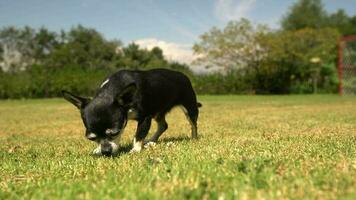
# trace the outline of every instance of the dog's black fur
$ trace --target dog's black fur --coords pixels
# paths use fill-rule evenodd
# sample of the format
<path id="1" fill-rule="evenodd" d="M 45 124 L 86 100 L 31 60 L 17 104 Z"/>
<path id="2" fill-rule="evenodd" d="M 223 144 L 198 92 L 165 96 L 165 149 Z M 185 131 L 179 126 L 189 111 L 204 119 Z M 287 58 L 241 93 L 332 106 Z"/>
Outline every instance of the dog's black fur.
<path id="1" fill-rule="evenodd" d="M 149 131 L 152 118 L 158 123 L 157 131 L 149 141 L 157 141 L 159 137 L 168 127 L 165 118 L 166 113 L 171 110 L 174 106 L 181 105 L 184 109 L 186 115 L 192 126 L 192 138 L 197 138 L 197 121 L 199 112 L 198 108 L 201 104 L 197 102 L 195 93 L 188 77 L 179 72 L 165 69 L 154 69 L 149 71 L 131 70 L 122 70 L 113 74 L 106 79 L 98 90 L 96 96 L 92 99 L 77 96 L 66 91 L 63 91 L 64 98 L 72 103 L 80 109 L 82 119 L 86 129 L 86 135 L 88 139 L 96 141 L 101 145 L 100 150 L 102 155 L 112 155 L 114 152 L 110 143 L 119 135 L 125 126 L 128 119 L 137 120 L 138 124 L 135 136 L 135 142 L 142 146 L 143 142 Z M 139 147 L 138 151 L 142 148 Z"/>

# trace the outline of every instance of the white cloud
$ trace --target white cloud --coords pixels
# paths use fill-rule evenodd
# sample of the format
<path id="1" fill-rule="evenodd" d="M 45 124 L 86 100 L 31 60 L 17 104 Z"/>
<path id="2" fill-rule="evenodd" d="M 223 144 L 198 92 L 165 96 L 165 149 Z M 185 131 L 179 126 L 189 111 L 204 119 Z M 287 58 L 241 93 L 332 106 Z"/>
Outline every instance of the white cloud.
<path id="1" fill-rule="evenodd" d="M 153 38 L 147 38 L 145 39 L 141 39 L 134 41 L 137 44 L 142 48 L 144 48 L 150 50 L 155 47 L 157 47 L 161 48 L 166 59 L 173 61 L 177 61 L 182 63 L 191 64 L 194 58 L 192 49 L 190 44 L 182 44 L 160 40 Z"/>
<path id="2" fill-rule="evenodd" d="M 215 14 L 218 19 L 224 22 L 232 20 L 238 20 L 243 17 L 247 17 L 248 13 L 255 7 L 256 1 L 257 0 L 216 0 L 215 7 Z"/>

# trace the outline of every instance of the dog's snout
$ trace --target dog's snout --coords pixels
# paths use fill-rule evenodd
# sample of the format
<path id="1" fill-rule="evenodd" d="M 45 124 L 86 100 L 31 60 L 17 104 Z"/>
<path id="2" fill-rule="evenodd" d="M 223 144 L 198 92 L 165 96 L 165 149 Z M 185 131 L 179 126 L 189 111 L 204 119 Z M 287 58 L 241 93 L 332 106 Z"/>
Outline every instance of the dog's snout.
<path id="1" fill-rule="evenodd" d="M 112 136 L 116 135 L 121 131 L 112 129 L 108 129 L 105 131 L 106 135 Z"/>
<path id="2" fill-rule="evenodd" d="M 108 144 L 102 144 L 101 147 L 101 153 L 106 156 L 111 156 L 113 149 L 110 143 L 106 143 Z"/>
<path id="3" fill-rule="evenodd" d="M 113 131 L 112 129 L 108 129 L 104 132 L 108 135 L 110 135 L 114 132 Z"/>

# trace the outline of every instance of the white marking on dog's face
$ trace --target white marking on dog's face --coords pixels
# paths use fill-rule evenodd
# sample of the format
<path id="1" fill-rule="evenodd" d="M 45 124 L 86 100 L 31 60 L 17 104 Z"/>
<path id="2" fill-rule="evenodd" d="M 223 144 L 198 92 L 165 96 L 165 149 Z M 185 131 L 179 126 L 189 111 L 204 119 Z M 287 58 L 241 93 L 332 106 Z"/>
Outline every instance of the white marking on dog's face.
<path id="1" fill-rule="evenodd" d="M 97 137 L 95 133 L 88 133 L 90 134 L 86 136 L 88 138 L 86 139 L 92 140 Z"/>
<path id="2" fill-rule="evenodd" d="M 108 80 L 110 79 L 106 79 L 101 85 L 100 88 L 101 88 L 110 81 Z"/>

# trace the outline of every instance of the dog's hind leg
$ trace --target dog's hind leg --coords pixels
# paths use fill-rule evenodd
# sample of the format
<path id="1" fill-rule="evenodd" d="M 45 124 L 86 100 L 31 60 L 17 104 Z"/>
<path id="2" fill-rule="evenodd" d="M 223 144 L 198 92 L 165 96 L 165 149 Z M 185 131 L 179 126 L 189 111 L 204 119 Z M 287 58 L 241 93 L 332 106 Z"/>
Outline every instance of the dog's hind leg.
<path id="1" fill-rule="evenodd" d="M 152 142 L 157 142 L 158 138 L 167 130 L 168 126 L 168 125 L 165 119 L 165 113 L 162 113 L 158 114 L 155 118 L 156 123 L 157 121 L 157 129 L 155 133 L 149 140 L 148 142 L 147 140 L 147 143 Z"/>
<path id="2" fill-rule="evenodd" d="M 183 110 L 191 126 L 191 136 L 193 139 L 197 139 L 198 138 L 197 127 L 197 121 L 199 113 L 198 108 L 196 103 L 192 104 L 188 104 L 184 105 L 183 103 Z"/>

